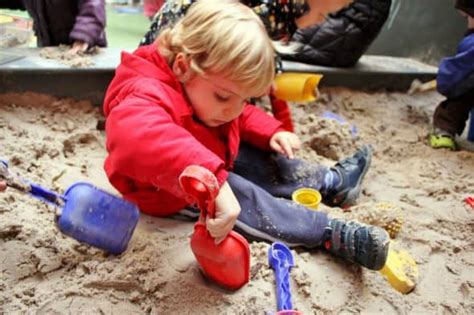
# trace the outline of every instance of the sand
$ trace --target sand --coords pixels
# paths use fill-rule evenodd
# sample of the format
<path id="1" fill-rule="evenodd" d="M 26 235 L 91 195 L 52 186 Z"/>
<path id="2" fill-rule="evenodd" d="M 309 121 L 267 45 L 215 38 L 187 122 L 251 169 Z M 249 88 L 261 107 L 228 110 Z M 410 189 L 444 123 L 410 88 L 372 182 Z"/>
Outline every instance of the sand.
<path id="1" fill-rule="evenodd" d="M 72 68 L 85 68 L 94 66 L 95 64 L 91 56 L 99 53 L 101 49 L 97 47 L 93 47 L 91 51 L 86 53 L 80 51 L 75 54 L 68 53 L 72 46 L 64 45 L 57 46 L 42 48 L 39 53 L 40 57 L 53 60 L 61 64 L 68 66 Z"/>
<path id="2" fill-rule="evenodd" d="M 295 123 L 305 145 L 297 155 L 328 166 L 365 143 L 371 143 L 375 150 L 372 166 L 367 175 L 358 206 L 345 213 L 339 209 L 320 208 L 338 216 L 345 216 L 382 225 L 401 216 L 403 225 L 396 237 L 397 242 L 407 250 L 417 262 L 420 276 L 417 287 L 410 294 L 404 295 L 394 290 L 379 273 L 367 270 L 330 255 L 323 250 L 293 250 L 296 266 L 290 273 L 294 307 L 308 314 L 363 313 L 408 314 L 474 314 L 474 210 L 463 202 L 463 198 L 474 195 L 474 153 L 466 150 L 456 151 L 434 150 L 427 146 L 426 135 L 434 107 L 442 98 L 434 92 L 411 95 L 385 92 L 369 93 L 334 88 L 321 90 L 322 96 L 315 104 L 293 106 Z M 142 216 L 126 252 L 119 257 L 108 255 L 97 249 L 91 248 L 61 234 L 54 224 L 54 208 L 10 190 L 0 196 L 0 313 L 77 314 L 260 314 L 276 311 L 274 275 L 267 262 L 268 243 L 251 243 L 252 262 L 250 283 L 236 292 L 226 292 L 209 283 L 202 277 L 188 243 L 194 225 L 190 222 Z M 61 192 L 75 181 L 85 180 L 114 193 L 104 174 L 102 167 L 105 154 L 105 132 L 96 130 L 97 120 L 101 118 L 100 110 L 87 103 L 27 93 L 19 95 L 0 95 L 0 139 L 1 155 L 9 159 L 10 168 L 28 179 Z M 325 111 L 335 112 L 357 127 L 357 138 L 353 137 L 348 127 L 319 117 Z M 392 203 L 397 210 L 379 216 L 374 206 L 382 202 Z"/>

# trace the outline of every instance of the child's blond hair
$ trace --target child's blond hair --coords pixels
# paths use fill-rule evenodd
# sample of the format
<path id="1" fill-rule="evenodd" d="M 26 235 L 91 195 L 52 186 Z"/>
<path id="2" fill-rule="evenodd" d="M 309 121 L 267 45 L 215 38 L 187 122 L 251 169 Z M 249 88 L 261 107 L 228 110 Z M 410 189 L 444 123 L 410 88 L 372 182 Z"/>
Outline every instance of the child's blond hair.
<path id="1" fill-rule="evenodd" d="M 184 17 L 173 27 L 162 32 L 156 40 L 160 54 L 165 57 L 170 65 L 174 62 L 175 57 L 180 51 L 190 59 L 192 71 L 204 76 L 207 74 L 222 75 L 246 89 L 250 95 L 259 96 L 266 92 L 274 77 L 275 71 L 275 51 L 272 43 L 261 20 L 251 9 L 237 1 L 227 0 L 197 0 L 189 9 Z"/>

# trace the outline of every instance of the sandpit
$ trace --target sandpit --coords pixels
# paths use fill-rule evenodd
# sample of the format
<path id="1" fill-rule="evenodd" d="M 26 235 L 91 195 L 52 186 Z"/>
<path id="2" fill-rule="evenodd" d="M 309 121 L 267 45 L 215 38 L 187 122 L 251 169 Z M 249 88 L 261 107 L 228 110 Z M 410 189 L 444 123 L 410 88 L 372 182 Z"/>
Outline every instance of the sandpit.
<path id="1" fill-rule="evenodd" d="M 474 195 L 474 152 L 464 151 L 432 150 L 425 141 L 434 106 L 443 98 L 434 92 L 415 95 L 382 92 L 372 93 L 332 88 L 322 90 L 322 97 L 311 105 L 293 105 L 293 117 L 304 144 L 298 156 L 327 165 L 333 165 L 335 160 L 353 152 L 360 144 L 371 143 L 375 150 L 372 166 L 367 175 L 359 205 L 347 213 L 322 206 L 322 210 L 337 215 L 375 222 L 370 210 L 376 202 L 389 202 L 400 207 L 405 222 L 396 239 L 416 260 L 420 275 L 419 283 L 412 293 L 403 295 L 392 289 L 379 273 L 363 269 L 327 254 L 324 250 L 306 251 L 298 248 L 294 252 L 296 265 L 291 274 L 294 306 L 306 314 L 331 313 L 353 313 L 416 314 L 425 313 L 474 314 L 474 210 L 463 202 L 464 197 Z M 203 280 L 189 246 L 193 223 L 172 219 L 155 218 L 143 215 L 126 252 L 119 257 L 111 256 L 62 235 L 54 225 L 54 209 L 27 196 L 9 190 L 0 196 L 0 313 L 60 314 L 64 313 L 107 314 L 259 314 L 276 310 L 276 304 L 273 272 L 267 264 L 268 243 L 251 243 L 252 263 L 250 283 L 236 292 L 226 292 Z M 0 138 L 1 156 L 9 160 L 10 167 L 28 179 L 61 192 L 75 181 L 85 180 L 113 193 L 102 169 L 105 153 L 105 133 L 95 129 L 102 111 L 86 102 L 61 99 L 30 93 L 0 95 Z M 325 111 L 335 112 L 357 127 L 357 138 L 353 137 L 348 127 L 319 117 Z"/>

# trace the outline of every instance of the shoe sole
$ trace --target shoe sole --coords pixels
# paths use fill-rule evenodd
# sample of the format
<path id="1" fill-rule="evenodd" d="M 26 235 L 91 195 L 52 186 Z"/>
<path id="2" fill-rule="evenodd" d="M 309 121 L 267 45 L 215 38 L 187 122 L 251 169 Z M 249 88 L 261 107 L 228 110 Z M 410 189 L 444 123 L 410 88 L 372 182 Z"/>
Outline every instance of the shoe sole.
<path id="1" fill-rule="evenodd" d="M 361 190 L 361 183 L 365 176 L 371 164 L 372 155 L 373 153 L 373 149 L 369 146 L 364 146 L 364 150 L 365 149 L 368 151 L 367 162 L 365 167 L 362 173 L 357 182 L 356 186 L 350 190 L 349 191 L 345 199 L 346 201 L 342 203 L 340 207 L 342 208 L 346 208 L 352 206 L 360 194 Z"/>
<path id="2" fill-rule="evenodd" d="M 370 231 L 372 242 L 376 243 L 380 245 L 373 249 L 372 256 L 373 254 L 373 264 L 366 267 L 372 270 L 379 270 L 383 268 L 387 260 L 390 242 L 390 238 L 388 232 L 381 228 L 375 228 Z"/>

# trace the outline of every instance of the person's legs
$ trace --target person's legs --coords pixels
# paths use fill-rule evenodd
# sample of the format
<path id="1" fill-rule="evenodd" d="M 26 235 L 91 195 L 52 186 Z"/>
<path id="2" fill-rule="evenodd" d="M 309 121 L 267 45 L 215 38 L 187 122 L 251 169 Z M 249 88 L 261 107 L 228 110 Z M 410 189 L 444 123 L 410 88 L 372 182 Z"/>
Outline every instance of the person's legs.
<path id="1" fill-rule="evenodd" d="M 297 189 L 303 187 L 310 187 L 322 192 L 329 185 L 324 184 L 324 179 L 331 172 L 328 167 L 311 164 L 299 159 L 290 160 L 280 154 L 264 151 L 243 142 L 240 147 L 238 156 L 234 163 L 233 172 L 256 184 L 274 196 L 290 199 L 293 192 Z"/>
<path id="2" fill-rule="evenodd" d="M 287 199 L 275 197 L 265 190 L 248 180 L 236 174 L 231 172 L 227 180 L 241 207 L 241 212 L 238 218 L 234 229 L 241 233 L 249 240 L 273 242 L 278 241 L 284 242 L 290 246 L 301 246 L 309 248 L 313 248 L 321 245 L 323 240 L 324 230 L 328 225 L 329 221 L 326 213 L 310 210 Z M 199 217 L 199 209 L 193 207 L 189 207 L 179 212 L 179 216 L 196 219 Z"/>
<path id="3" fill-rule="evenodd" d="M 449 98 L 440 103 L 435 110 L 433 118 L 433 125 L 434 129 L 430 135 L 430 145 L 435 148 L 448 148 L 455 149 L 455 143 L 454 139 L 456 134 L 459 135 L 463 132 L 471 109 L 474 105 L 474 89 L 457 98 Z"/>
<path id="4" fill-rule="evenodd" d="M 241 144 L 238 156 L 234 164 L 234 172 L 256 184 L 264 189 L 274 196 L 290 199 L 292 194 L 296 189 L 304 187 L 316 189 L 322 194 L 324 203 L 331 206 L 347 206 L 353 204 L 359 195 L 362 181 L 370 165 L 372 150 L 369 146 L 364 146 L 353 155 L 338 162 L 334 167 L 330 168 L 320 165 L 311 164 L 303 160 L 295 159 L 291 160 L 280 154 L 266 152 L 246 144 Z"/>
<path id="5" fill-rule="evenodd" d="M 439 104 L 435 111 L 433 119 L 433 125 L 438 128 L 454 135 L 457 134 L 462 134 L 471 109 L 474 105 L 474 90 L 465 94 L 458 98 L 454 99 L 447 99 Z"/>
<path id="6" fill-rule="evenodd" d="M 388 255 L 389 239 L 387 232 L 379 227 L 361 224 L 355 221 L 347 221 L 340 219 L 329 219 L 325 213 L 308 209 L 289 200 L 275 197 L 253 183 L 234 173 L 229 173 L 228 182 L 241 205 L 241 212 L 234 228 L 250 239 L 272 242 L 277 241 L 282 241 L 290 246 L 303 246 L 307 248 L 312 248 L 322 245 L 331 253 L 357 263 L 370 269 L 379 270 L 384 266 Z"/>
<path id="7" fill-rule="evenodd" d="M 228 182 L 237 198 L 241 207 L 241 212 L 236 225 L 236 229 L 250 239 L 255 240 L 263 240 L 271 242 L 276 241 L 282 241 L 291 246 L 303 246 L 308 248 L 312 248 L 322 245 L 324 230 L 328 225 L 328 218 L 326 213 L 310 210 L 287 199 L 275 197 L 255 184 L 244 178 L 234 173 L 229 173 Z"/>
<path id="8" fill-rule="evenodd" d="M 386 231 L 378 227 L 366 225 L 353 221 L 347 221 L 340 219 L 329 219 L 326 213 L 310 210 L 287 199 L 275 197 L 257 185 L 234 173 L 229 173 L 228 182 L 237 198 L 241 207 L 241 211 L 234 229 L 244 235 L 247 239 L 268 242 L 280 241 L 285 243 L 289 246 L 302 246 L 308 248 L 314 248 L 323 245 L 325 249 L 332 253 L 371 269 L 377 270 L 382 268 L 387 258 L 389 239 Z M 189 208 L 180 212 L 181 215 L 197 218 L 200 214 L 198 209 Z"/>

